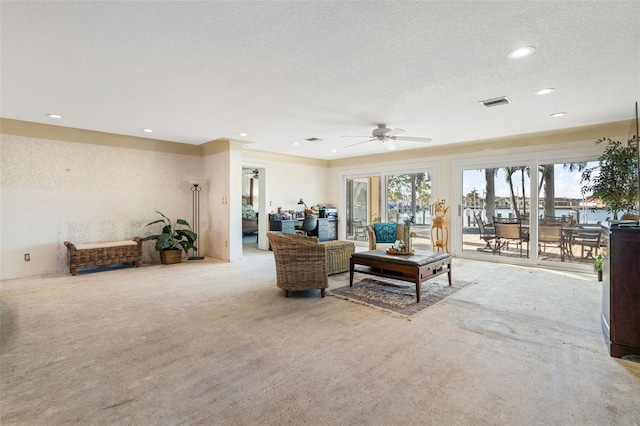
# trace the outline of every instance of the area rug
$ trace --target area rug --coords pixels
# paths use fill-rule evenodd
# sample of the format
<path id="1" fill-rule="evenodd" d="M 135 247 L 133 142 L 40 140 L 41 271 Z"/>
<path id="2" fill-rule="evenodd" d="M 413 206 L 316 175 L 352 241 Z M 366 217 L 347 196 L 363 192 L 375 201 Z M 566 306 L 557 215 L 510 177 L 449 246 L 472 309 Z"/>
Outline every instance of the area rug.
<path id="1" fill-rule="evenodd" d="M 410 320 L 416 315 L 428 308 L 461 290 L 473 284 L 473 283 L 454 279 L 450 288 L 446 275 L 423 282 L 421 286 L 421 302 L 416 304 L 415 284 L 391 279 L 366 278 L 353 284 L 353 287 L 347 286 L 329 290 L 330 295 L 357 303 L 373 307 L 387 312 L 399 317 Z"/>

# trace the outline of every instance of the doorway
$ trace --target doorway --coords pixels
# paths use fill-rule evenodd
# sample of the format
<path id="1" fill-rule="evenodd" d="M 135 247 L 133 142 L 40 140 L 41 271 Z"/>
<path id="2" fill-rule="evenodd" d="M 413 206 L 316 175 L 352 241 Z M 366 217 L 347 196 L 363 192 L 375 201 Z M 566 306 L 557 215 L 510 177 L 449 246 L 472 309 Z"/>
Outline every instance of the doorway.
<path id="1" fill-rule="evenodd" d="M 242 167 L 242 236 L 243 250 L 248 249 L 257 249 L 259 245 L 260 203 L 261 186 L 260 178 L 264 176 L 264 170 L 257 167 Z"/>

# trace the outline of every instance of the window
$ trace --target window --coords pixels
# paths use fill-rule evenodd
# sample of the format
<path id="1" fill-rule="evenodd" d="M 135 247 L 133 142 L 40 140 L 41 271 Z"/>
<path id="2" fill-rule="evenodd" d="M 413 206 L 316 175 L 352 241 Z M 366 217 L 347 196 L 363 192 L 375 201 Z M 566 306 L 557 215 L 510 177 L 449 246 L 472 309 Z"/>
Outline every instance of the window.
<path id="1" fill-rule="evenodd" d="M 568 269 L 583 269 L 590 268 L 599 251 L 600 223 L 608 217 L 605 210 L 598 207 L 598 201 L 587 194 L 582 194 L 581 177 L 583 168 L 597 166 L 593 155 L 578 156 L 570 152 L 538 154 L 542 157 L 558 157 L 551 160 L 526 159 L 519 161 L 508 158 L 496 159 L 485 165 L 466 164 L 456 167 L 461 180 L 456 181 L 454 193 L 460 201 L 457 213 L 453 211 L 451 219 L 455 222 L 455 251 L 464 257 L 481 258 L 502 262 L 574 265 Z"/>
<path id="2" fill-rule="evenodd" d="M 427 171 L 412 173 L 390 173 L 363 177 L 346 178 L 346 208 L 345 217 L 346 239 L 367 241 L 366 226 L 378 222 L 391 222 L 404 223 L 407 219 L 412 221 L 412 231 L 417 234 L 412 244 L 416 249 L 431 250 L 429 233 L 431 224 L 431 174 Z"/>

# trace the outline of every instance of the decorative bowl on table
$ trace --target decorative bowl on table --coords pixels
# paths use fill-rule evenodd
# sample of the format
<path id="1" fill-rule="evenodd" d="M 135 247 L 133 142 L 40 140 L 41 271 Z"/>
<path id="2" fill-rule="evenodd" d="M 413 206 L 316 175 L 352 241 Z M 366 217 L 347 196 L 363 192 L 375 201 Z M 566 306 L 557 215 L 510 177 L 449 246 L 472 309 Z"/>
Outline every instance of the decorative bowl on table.
<path id="1" fill-rule="evenodd" d="M 412 250 L 408 251 L 402 251 L 398 250 L 395 248 L 388 248 L 386 251 L 387 254 L 394 255 L 412 255 L 416 253 Z"/>

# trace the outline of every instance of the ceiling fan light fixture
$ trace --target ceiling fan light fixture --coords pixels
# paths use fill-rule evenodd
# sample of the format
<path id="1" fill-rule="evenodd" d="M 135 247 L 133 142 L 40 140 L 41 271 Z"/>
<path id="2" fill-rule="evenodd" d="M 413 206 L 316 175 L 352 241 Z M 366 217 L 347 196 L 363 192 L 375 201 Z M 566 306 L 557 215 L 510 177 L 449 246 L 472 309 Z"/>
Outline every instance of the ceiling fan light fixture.
<path id="1" fill-rule="evenodd" d="M 395 143 L 392 139 L 384 139 L 386 140 L 382 140 L 383 145 L 385 146 L 388 151 L 393 151 L 397 149 L 397 145 Z"/>

